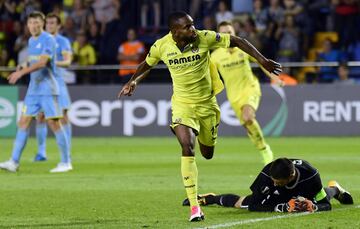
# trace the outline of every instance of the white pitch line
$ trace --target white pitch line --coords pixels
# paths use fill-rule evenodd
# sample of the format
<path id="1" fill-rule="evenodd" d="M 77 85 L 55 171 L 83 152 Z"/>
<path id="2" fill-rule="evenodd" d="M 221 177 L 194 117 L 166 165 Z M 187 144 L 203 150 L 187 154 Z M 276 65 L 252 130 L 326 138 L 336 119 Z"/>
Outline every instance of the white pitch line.
<path id="1" fill-rule="evenodd" d="M 207 227 L 195 228 L 196 229 L 213 229 L 220 228 L 229 227 L 237 225 L 241 225 L 254 223 L 258 222 L 269 221 L 279 219 L 288 218 L 299 217 L 312 214 L 313 213 L 305 212 L 303 213 L 290 214 L 284 215 L 280 215 L 262 218 L 258 218 L 245 220 L 237 221 L 221 224 L 206 226 Z M 352 209 L 356 208 L 360 208 L 360 204 L 355 206 L 338 209 L 332 210 L 333 212 L 336 211 L 340 211 Z M 327 211 L 322 211 L 324 212 L 318 212 L 314 214 L 316 214 L 323 213 Z"/>

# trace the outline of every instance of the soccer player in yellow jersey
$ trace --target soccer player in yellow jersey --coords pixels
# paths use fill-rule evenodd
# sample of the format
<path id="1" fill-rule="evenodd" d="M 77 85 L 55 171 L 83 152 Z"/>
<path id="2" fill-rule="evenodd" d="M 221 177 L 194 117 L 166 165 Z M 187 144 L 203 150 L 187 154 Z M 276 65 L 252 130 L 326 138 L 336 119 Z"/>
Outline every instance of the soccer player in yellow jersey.
<path id="1" fill-rule="evenodd" d="M 211 53 L 211 60 L 216 66 L 221 75 L 225 85 L 228 99 L 236 115 L 239 119 L 241 124 L 246 128 L 249 137 L 261 154 L 263 162 L 265 165 L 269 163 L 273 160 L 273 154 L 268 144 L 266 144 L 262 131 L 255 117 L 255 113 L 259 105 L 261 94 L 260 86 L 258 80 L 254 75 L 251 69 L 250 60 L 255 60 L 251 56 L 235 46 L 231 48 L 219 48 Z M 218 26 L 218 32 L 226 34 L 235 35 L 234 29 L 231 22 L 223 21 Z M 277 76 L 271 76 L 276 78 L 279 84 L 283 84 Z M 270 75 L 264 68 L 263 70 L 266 74 Z"/>
<path id="2" fill-rule="evenodd" d="M 193 19 L 187 14 L 183 12 L 175 12 L 170 15 L 168 21 L 170 32 L 153 44 L 149 52 L 145 61 L 140 64 L 131 79 L 123 87 L 119 93 L 119 97 L 132 95 L 139 81 L 146 76 L 150 69 L 154 66 L 161 60 L 166 64 L 170 72 L 173 82 L 172 111 L 172 122 L 171 127 L 177 138 L 182 148 L 181 167 L 181 172 L 188 199 L 189 199 L 191 213 L 189 221 L 200 221 L 205 218 L 197 201 L 197 184 L 198 172 L 195 160 L 195 144 L 197 135 L 201 154 L 207 159 L 212 159 L 217 136 L 217 131 L 220 119 L 220 114 L 214 91 L 219 91 L 215 86 L 215 78 L 210 73 L 210 57 L 209 50 L 217 48 L 238 47 L 251 55 L 269 71 L 278 74 L 281 70 L 281 66 L 277 63 L 266 58 L 260 53 L 248 42 L 244 39 L 226 34 L 222 34 L 211 31 L 200 31 L 195 29 Z"/>

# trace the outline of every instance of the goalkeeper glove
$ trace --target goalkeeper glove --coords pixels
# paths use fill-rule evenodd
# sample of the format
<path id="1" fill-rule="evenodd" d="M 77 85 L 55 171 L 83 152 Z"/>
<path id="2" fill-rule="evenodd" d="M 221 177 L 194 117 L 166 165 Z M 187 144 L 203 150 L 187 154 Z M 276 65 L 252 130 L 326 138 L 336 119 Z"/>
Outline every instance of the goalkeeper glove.
<path id="1" fill-rule="evenodd" d="M 277 204 L 274 209 L 275 212 L 292 212 L 290 213 L 299 212 L 313 212 L 317 211 L 318 208 L 317 207 L 313 202 L 303 197 L 299 197 L 297 198 L 293 198 L 291 199 L 286 203 Z"/>

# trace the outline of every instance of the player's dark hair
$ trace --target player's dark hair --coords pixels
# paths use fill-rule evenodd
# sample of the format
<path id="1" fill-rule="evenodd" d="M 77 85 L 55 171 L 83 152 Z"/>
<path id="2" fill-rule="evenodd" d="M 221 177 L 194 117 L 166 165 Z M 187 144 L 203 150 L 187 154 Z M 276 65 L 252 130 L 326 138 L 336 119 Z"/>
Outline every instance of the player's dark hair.
<path id="1" fill-rule="evenodd" d="M 169 15 L 168 20 L 168 28 L 171 30 L 180 18 L 186 17 L 188 14 L 182 11 L 177 11 L 179 12 L 174 12 Z"/>
<path id="2" fill-rule="evenodd" d="M 274 179 L 287 179 L 294 173 L 295 169 L 295 167 L 291 160 L 290 160 L 286 158 L 279 158 L 277 159 L 271 163 L 270 170 L 270 176 Z"/>
<path id="3" fill-rule="evenodd" d="M 27 16 L 27 20 L 31 18 L 40 18 L 44 23 L 45 21 L 45 16 L 42 12 L 38 11 L 34 11 L 32 12 Z"/>
<path id="4" fill-rule="evenodd" d="M 61 25 L 61 18 L 59 17 L 60 16 L 54 13 L 50 13 L 46 15 L 46 19 L 51 18 L 56 18 L 58 26 L 59 25 Z"/>
<path id="5" fill-rule="evenodd" d="M 218 31 L 220 27 L 223 26 L 233 26 L 232 22 L 230 21 L 223 21 L 219 23 L 217 27 L 217 29 Z"/>

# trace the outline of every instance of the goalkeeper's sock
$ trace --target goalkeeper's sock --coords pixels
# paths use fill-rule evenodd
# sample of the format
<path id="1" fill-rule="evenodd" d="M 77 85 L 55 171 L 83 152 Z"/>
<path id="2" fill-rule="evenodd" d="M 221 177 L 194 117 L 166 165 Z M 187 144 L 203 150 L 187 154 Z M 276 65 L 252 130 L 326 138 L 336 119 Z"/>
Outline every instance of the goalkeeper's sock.
<path id="1" fill-rule="evenodd" d="M 258 150 L 261 150 L 266 148 L 266 143 L 260 126 L 257 121 L 257 120 L 254 119 L 251 123 L 252 124 L 246 124 L 246 128 L 250 139 Z"/>
<path id="2" fill-rule="evenodd" d="M 324 187 L 327 197 L 328 201 L 329 200 L 333 198 L 334 198 L 338 199 L 340 192 L 338 188 L 336 187 L 326 187 L 325 189 Z"/>
<path id="3" fill-rule="evenodd" d="M 185 156 L 181 157 L 181 169 L 182 177 L 185 188 L 189 202 L 190 202 L 190 206 L 199 206 L 199 204 L 197 200 L 197 182 L 198 172 L 195 160 L 195 157 L 183 157 Z"/>
<path id="4" fill-rule="evenodd" d="M 38 151 L 37 153 L 38 155 L 44 157 L 42 158 L 46 158 L 46 141 L 47 133 L 48 131 L 46 122 L 41 123 L 37 122 L 39 123 L 36 123 L 36 134 L 38 145 Z"/>
<path id="5" fill-rule="evenodd" d="M 17 163 L 19 163 L 23 150 L 27 142 L 29 131 L 29 129 L 24 129 L 18 128 L 16 136 L 14 143 L 12 154 L 12 160 L 16 162 Z"/>
<path id="6" fill-rule="evenodd" d="M 217 204 L 221 206 L 228 207 L 234 207 L 236 203 L 240 198 L 240 196 L 233 194 L 221 194 L 223 195 L 210 196 L 212 195 L 206 196 L 206 202 L 209 204 Z"/>

